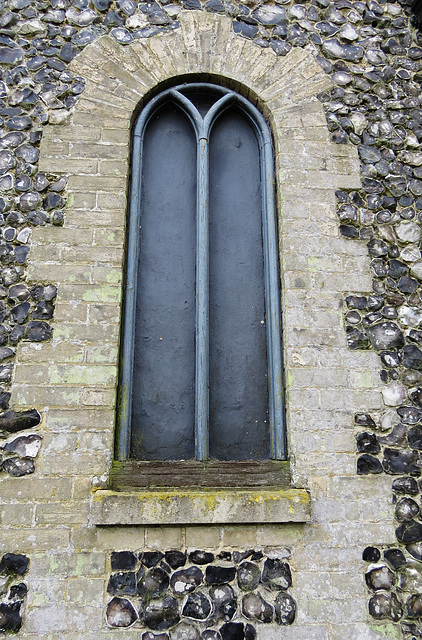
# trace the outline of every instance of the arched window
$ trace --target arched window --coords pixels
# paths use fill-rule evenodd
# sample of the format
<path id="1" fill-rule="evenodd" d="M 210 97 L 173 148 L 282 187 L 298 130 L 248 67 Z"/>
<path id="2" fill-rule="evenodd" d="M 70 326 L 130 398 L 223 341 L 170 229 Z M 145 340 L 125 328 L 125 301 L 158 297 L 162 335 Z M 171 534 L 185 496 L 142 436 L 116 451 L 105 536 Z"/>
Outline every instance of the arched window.
<path id="1" fill-rule="evenodd" d="M 274 200 L 273 154 L 271 136 L 264 118 L 249 101 L 229 89 L 205 83 L 191 83 L 166 90 L 154 98 L 142 111 L 134 127 L 127 266 L 116 453 L 117 460 L 285 460 L 276 218 Z"/>

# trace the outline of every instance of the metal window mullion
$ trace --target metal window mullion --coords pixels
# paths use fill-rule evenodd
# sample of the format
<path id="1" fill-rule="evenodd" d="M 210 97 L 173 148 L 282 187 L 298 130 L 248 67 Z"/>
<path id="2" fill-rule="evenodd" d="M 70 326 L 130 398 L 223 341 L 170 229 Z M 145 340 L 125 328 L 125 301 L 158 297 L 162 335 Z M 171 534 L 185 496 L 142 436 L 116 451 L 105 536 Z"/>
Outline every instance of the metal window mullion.
<path id="1" fill-rule="evenodd" d="M 197 236 L 196 259 L 196 339 L 195 388 L 195 456 L 197 460 L 206 460 L 209 456 L 209 152 L 208 139 L 200 134 L 198 138 L 197 159 Z"/>

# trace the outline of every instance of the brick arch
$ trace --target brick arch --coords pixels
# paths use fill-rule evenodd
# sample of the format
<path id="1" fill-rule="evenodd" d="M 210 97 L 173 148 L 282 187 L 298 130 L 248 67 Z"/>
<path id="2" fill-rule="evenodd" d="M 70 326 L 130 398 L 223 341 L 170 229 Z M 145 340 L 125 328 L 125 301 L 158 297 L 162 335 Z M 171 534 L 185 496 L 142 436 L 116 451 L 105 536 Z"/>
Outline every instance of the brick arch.
<path id="1" fill-rule="evenodd" d="M 130 146 L 130 129 L 133 115 L 155 87 L 174 82 L 174 78 L 194 74 L 237 87 L 259 106 L 271 123 L 275 141 L 277 195 L 280 226 L 283 307 L 289 446 L 295 480 L 306 482 L 311 443 L 304 442 L 303 407 L 313 412 L 315 429 L 325 420 L 322 408 L 318 417 L 317 401 L 326 391 L 332 407 L 342 411 L 351 404 L 349 389 L 338 376 L 338 363 L 344 361 L 347 368 L 365 369 L 376 366 L 376 355 L 349 354 L 339 314 L 342 295 L 350 286 L 343 263 L 353 264 L 352 276 L 355 290 L 371 290 L 365 248 L 339 237 L 334 190 L 360 186 L 358 155 L 354 146 L 331 144 L 324 113 L 316 94 L 332 85 L 309 52 L 294 47 L 284 58 L 234 34 L 230 18 L 200 11 L 181 11 L 179 28 L 125 47 L 107 35 L 96 40 L 71 62 L 71 71 L 87 80 L 85 89 L 68 122 L 45 126 L 40 155 L 40 170 L 68 176 L 69 199 L 64 227 L 34 230 L 30 277 L 39 280 L 57 278 L 58 289 L 53 350 L 50 345 L 25 346 L 20 349 L 14 391 L 16 403 L 23 407 L 44 404 L 59 411 L 96 411 L 104 445 L 98 468 L 91 473 L 106 473 L 113 450 L 113 431 L 117 369 Z M 34 388 L 27 363 L 38 361 L 42 351 L 49 363 L 49 380 Z M 309 346 L 326 349 L 327 356 L 322 363 L 309 355 Z M 321 377 L 330 388 L 321 391 L 317 378 Z M 93 428 L 89 417 L 78 419 L 86 427 Z"/>

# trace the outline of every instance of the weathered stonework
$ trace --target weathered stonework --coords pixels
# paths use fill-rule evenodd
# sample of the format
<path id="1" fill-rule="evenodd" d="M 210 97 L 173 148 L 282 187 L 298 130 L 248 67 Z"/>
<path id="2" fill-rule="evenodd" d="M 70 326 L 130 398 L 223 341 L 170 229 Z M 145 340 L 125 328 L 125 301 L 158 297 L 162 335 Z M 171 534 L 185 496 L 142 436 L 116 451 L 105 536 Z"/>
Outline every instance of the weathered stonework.
<path id="1" fill-rule="evenodd" d="M 0 207 L 4 216 L 2 249 L 5 335 L 13 347 L 24 336 L 18 347 L 12 393 L 13 420 L 18 425 L 23 411 L 36 409 L 43 415 L 41 460 L 31 478 L 11 476 L 6 463 L 0 482 L 1 549 L 31 554 L 31 589 L 24 638 L 93 638 L 108 632 L 103 619 L 110 550 L 207 548 L 210 552 L 258 546 L 267 552 L 283 546 L 292 547 L 293 594 L 299 605 L 294 627 L 283 629 L 283 638 L 308 639 L 369 638 L 420 637 L 418 589 L 419 516 L 413 481 L 419 476 L 419 319 L 420 111 L 420 41 L 402 4 L 336 0 L 289 4 L 225 4 L 209 0 L 202 11 L 199 0 L 176 3 L 94 2 L 55 0 L 50 3 L 13 0 L 0 16 L 1 97 L 4 134 L 0 142 Z M 289 449 L 294 488 L 309 488 L 313 516 L 309 524 L 206 525 L 93 527 L 91 506 L 104 488 L 112 455 L 130 127 L 131 119 L 149 91 L 185 73 L 228 84 L 257 103 L 270 122 L 276 143 Z M 395 549 L 395 527 L 408 583 L 394 592 L 397 579 L 386 550 Z M 375 353 L 358 351 L 372 346 L 382 357 L 382 406 Z M 279 630 L 270 623 L 258 632 L 261 639 L 279 637 Z M 13 354 L 7 350 L 3 381 L 11 379 Z M 31 292 L 24 301 L 9 292 L 21 284 Z M 34 227 L 29 276 L 25 268 L 31 228 Z M 396 503 L 396 524 L 389 503 L 392 476 Z M 17 454 L 32 471 L 30 454 L 20 446 Z M 396 343 L 383 346 L 387 321 Z M 58 288 L 53 340 L 50 327 L 55 292 Z M 347 351 L 342 314 L 344 296 L 347 337 L 353 351 Z M 7 410 L 9 396 L 6 387 L 0 397 L 0 408 Z M 381 563 L 362 547 L 384 551 Z M 136 630 L 119 631 L 119 638 L 136 638 Z M 14 436 L 4 440 L 14 447 Z M 68 177 L 65 215 L 65 181 Z"/>

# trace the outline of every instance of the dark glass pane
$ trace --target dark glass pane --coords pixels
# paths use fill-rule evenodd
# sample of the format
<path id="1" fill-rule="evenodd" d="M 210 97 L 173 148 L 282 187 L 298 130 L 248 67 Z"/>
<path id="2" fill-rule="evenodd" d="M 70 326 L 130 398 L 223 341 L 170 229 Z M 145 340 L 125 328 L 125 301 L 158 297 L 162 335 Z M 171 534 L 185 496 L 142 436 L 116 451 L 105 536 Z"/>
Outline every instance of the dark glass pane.
<path id="1" fill-rule="evenodd" d="M 264 270 L 262 232 L 262 209 L 259 149 L 256 137 L 245 117 L 231 109 L 218 119 L 211 134 L 210 147 L 210 456 L 222 460 L 266 459 L 270 457 L 264 282 Z"/>
<path id="2" fill-rule="evenodd" d="M 154 116 L 147 128 L 144 138 L 142 182 L 140 250 L 136 315 L 135 358 L 133 389 L 131 456 L 138 459 L 188 459 L 194 457 L 194 386 L 195 330 L 196 158 L 195 135 L 187 118 L 173 106 L 168 105 Z"/>

